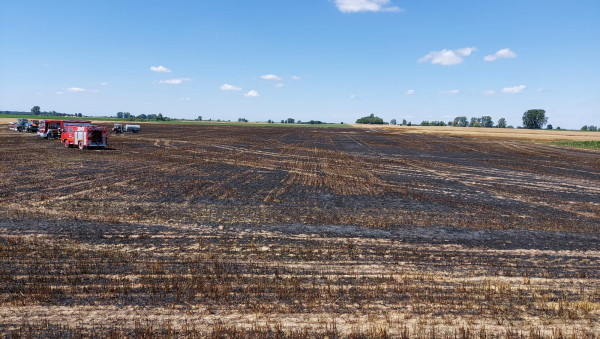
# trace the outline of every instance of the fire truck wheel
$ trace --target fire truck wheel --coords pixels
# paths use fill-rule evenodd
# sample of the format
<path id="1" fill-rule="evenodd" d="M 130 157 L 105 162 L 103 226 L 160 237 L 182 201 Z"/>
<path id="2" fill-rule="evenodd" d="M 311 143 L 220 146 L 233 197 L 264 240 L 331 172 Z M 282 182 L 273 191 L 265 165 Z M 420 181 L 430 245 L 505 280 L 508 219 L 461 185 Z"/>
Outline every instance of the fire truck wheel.
<path id="1" fill-rule="evenodd" d="M 67 149 L 68 148 L 70 147 L 70 143 L 66 140 L 64 141 L 64 145 Z"/>
<path id="2" fill-rule="evenodd" d="M 78 145 L 79 149 L 83 149 L 84 147 L 83 143 L 81 140 Z"/>

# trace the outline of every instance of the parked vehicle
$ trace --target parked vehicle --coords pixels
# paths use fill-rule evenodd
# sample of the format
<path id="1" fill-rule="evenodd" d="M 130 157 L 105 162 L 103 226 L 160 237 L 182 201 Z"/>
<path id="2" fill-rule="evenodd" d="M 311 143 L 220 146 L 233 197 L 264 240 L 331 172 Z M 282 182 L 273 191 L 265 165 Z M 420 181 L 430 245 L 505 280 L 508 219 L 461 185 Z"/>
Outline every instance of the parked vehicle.
<path id="1" fill-rule="evenodd" d="M 111 132 L 118 134 L 119 134 L 123 132 L 123 128 L 122 124 L 114 124 L 113 128 L 112 128 Z"/>
<path id="2" fill-rule="evenodd" d="M 57 138 L 61 136 L 61 134 L 66 126 L 90 126 L 92 121 L 86 120 L 87 121 L 65 120 L 41 120 L 38 128 L 37 135 L 44 138 Z"/>
<path id="3" fill-rule="evenodd" d="M 124 132 L 128 132 L 137 133 L 141 131 L 140 125 L 125 125 L 124 129 L 123 130 Z"/>
<path id="4" fill-rule="evenodd" d="M 61 141 L 66 148 L 75 146 L 81 149 L 94 147 L 103 148 L 108 147 L 108 128 L 90 125 L 86 126 L 66 125 L 61 135 Z"/>

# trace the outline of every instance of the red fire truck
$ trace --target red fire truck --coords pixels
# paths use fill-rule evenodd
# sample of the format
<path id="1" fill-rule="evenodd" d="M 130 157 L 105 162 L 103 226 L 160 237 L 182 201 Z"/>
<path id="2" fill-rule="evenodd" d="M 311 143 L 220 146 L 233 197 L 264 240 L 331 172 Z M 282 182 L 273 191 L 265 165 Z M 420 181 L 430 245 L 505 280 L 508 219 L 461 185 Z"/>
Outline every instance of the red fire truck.
<path id="1" fill-rule="evenodd" d="M 92 121 L 86 120 L 87 121 L 67 120 L 40 120 L 39 127 L 37 132 L 38 136 L 45 138 L 49 138 L 60 137 L 62 132 L 66 126 L 90 126 Z"/>
<path id="2" fill-rule="evenodd" d="M 104 127 L 94 126 L 93 125 L 85 126 L 67 125 L 63 130 L 61 137 L 61 141 L 65 147 L 77 146 L 81 149 L 95 147 L 103 148 L 108 146 L 108 129 Z"/>

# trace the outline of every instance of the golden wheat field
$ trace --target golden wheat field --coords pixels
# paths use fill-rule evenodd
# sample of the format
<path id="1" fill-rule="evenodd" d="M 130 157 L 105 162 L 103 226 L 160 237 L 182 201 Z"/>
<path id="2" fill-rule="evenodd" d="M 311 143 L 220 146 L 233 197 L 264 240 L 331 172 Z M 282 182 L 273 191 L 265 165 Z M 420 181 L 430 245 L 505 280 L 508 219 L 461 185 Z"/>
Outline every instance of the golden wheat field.
<path id="1" fill-rule="evenodd" d="M 210 125 L 142 124 L 142 133 L 111 135 L 108 149 L 75 149 L 29 134 L 0 129 L 0 332 L 7 337 L 87 337 L 342 338 L 598 338 L 600 334 L 600 151 L 552 145 L 549 140 L 599 140 L 600 133 L 434 128 L 331 128 Z"/>

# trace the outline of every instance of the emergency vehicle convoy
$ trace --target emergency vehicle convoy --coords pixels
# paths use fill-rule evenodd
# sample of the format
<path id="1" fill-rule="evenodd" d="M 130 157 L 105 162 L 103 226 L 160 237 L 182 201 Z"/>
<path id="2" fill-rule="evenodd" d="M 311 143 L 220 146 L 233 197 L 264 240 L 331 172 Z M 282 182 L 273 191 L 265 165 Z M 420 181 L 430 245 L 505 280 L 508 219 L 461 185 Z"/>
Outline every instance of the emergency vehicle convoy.
<path id="1" fill-rule="evenodd" d="M 65 147 L 77 146 L 81 149 L 95 147 L 101 147 L 103 148 L 108 146 L 108 128 L 90 125 L 86 126 L 68 125 L 63 130 L 61 136 L 61 143 L 63 143 Z"/>
<path id="2" fill-rule="evenodd" d="M 77 147 L 81 149 L 88 148 L 104 148 L 108 147 L 109 128 L 105 127 L 92 125 L 92 120 L 68 120 L 48 119 L 39 121 L 39 128 L 37 120 L 30 120 L 23 118 L 19 118 L 17 122 L 9 122 L 9 128 L 20 132 L 26 131 L 33 132 L 37 131 L 38 136 L 49 139 L 59 138 L 62 144 L 66 147 Z M 127 125 L 123 128 L 122 124 L 116 124 L 111 131 L 118 133 L 129 131 L 137 134 L 140 130 L 140 125 Z"/>

